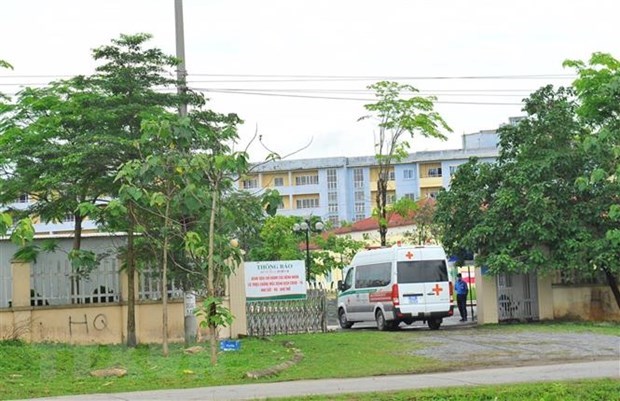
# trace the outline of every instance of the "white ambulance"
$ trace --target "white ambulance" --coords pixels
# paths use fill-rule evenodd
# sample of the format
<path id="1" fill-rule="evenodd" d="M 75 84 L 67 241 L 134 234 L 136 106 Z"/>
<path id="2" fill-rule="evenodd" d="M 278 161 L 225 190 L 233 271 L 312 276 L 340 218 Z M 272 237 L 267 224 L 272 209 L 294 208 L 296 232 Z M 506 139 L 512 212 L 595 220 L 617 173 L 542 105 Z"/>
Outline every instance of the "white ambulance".
<path id="1" fill-rule="evenodd" d="M 441 246 L 398 246 L 362 251 L 356 254 L 351 264 L 343 273 L 344 280 L 339 282 L 338 309 L 339 323 L 342 328 L 350 328 L 355 322 L 375 321 L 379 330 L 395 329 L 402 322 L 409 325 L 416 321 L 426 322 L 431 330 L 438 330 L 444 317 L 453 316 L 453 286 L 449 276 L 446 255 Z"/>

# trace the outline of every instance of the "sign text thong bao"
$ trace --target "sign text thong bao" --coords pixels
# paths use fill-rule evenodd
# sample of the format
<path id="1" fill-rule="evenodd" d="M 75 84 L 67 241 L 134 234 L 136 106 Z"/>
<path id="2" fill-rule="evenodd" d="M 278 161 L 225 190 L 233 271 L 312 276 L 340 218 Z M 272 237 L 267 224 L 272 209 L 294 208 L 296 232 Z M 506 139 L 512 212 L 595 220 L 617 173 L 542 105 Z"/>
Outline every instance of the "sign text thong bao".
<path id="1" fill-rule="evenodd" d="M 253 301 L 283 299 L 306 299 L 305 266 L 303 261 L 294 260 L 292 261 L 279 261 L 245 262 L 245 272 L 246 294 L 248 301 Z"/>

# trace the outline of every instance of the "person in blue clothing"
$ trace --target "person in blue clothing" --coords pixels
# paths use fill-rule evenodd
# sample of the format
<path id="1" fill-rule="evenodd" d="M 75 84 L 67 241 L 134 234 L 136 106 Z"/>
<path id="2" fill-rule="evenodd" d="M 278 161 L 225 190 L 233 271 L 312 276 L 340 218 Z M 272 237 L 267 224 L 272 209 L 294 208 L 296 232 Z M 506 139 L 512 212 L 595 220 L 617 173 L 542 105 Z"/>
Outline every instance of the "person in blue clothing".
<path id="1" fill-rule="evenodd" d="M 462 278 L 462 274 L 458 272 L 457 276 L 457 280 L 455 284 L 455 289 L 457 296 L 457 304 L 461 318 L 460 321 L 463 322 L 467 321 L 467 311 L 466 304 L 468 292 L 468 286 L 466 282 Z"/>

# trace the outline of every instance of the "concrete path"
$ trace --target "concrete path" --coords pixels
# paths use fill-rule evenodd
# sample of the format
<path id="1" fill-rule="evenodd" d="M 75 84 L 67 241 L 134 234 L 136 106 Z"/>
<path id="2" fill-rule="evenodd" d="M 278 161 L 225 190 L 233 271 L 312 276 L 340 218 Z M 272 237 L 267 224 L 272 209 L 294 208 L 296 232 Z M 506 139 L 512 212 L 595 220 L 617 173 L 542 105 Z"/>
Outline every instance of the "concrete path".
<path id="1" fill-rule="evenodd" d="M 257 384 L 237 385 L 175 390 L 164 390 L 127 393 L 84 395 L 61 397 L 41 398 L 37 401 L 161 401 L 165 400 L 186 401 L 208 401 L 263 400 L 267 398 L 350 393 L 361 392 L 389 391 L 428 388 L 532 382 L 570 380 L 589 378 L 615 378 L 620 380 L 620 360 L 562 364 L 498 368 L 429 374 L 385 376 L 344 379 L 311 380 Z"/>

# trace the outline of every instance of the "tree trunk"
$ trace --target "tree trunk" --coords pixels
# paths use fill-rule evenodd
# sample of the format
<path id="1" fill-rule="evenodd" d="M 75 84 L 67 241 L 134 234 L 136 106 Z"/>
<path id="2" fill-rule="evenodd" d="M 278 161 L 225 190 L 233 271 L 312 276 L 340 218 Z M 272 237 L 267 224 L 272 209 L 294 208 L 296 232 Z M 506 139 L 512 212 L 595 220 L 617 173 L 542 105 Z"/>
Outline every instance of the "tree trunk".
<path id="1" fill-rule="evenodd" d="M 606 276 L 607 281 L 616 301 L 618 308 L 620 308 L 620 291 L 618 288 L 618 284 L 617 280 L 612 271 L 610 271 L 607 267 L 603 267 L 603 270 Z"/>
<path id="2" fill-rule="evenodd" d="M 379 172 L 379 178 L 377 182 L 377 192 L 376 201 L 379 214 L 378 224 L 379 226 L 380 241 L 382 247 L 387 245 L 387 233 L 388 229 L 387 212 L 386 206 L 387 194 L 387 184 L 383 175 L 387 174 L 381 170 Z"/>
<path id="3" fill-rule="evenodd" d="M 134 221 L 130 206 L 130 217 L 129 215 L 130 221 L 127 236 L 126 270 L 128 281 L 127 308 L 127 333 L 126 346 L 132 348 L 137 346 L 135 319 L 135 262 L 134 239 Z"/>
<path id="4" fill-rule="evenodd" d="M 81 215 L 79 213 L 75 213 L 74 216 L 74 228 L 73 249 L 76 250 L 80 250 L 81 248 L 82 223 L 83 219 Z"/>
<path id="5" fill-rule="evenodd" d="M 162 352 L 164 357 L 168 357 L 169 353 L 168 340 L 168 311 L 167 274 L 168 237 L 169 235 L 168 230 L 170 225 L 169 216 L 170 202 L 167 202 L 164 218 L 164 231 L 163 240 L 162 263 L 162 277 L 161 281 L 162 291 Z"/>
<path id="6" fill-rule="evenodd" d="M 81 249 L 82 222 L 79 214 L 75 212 L 74 217 L 74 235 L 72 247 L 73 250 L 78 251 Z M 73 271 L 74 275 L 71 281 L 71 287 L 72 303 L 76 302 L 75 296 L 79 296 L 80 290 L 80 281 L 76 273 L 78 273 Z"/>
<path id="7" fill-rule="evenodd" d="M 212 202 L 209 226 L 209 238 L 208 261 L 207 288 L 209 297 L 215 297 L 214 272 L 214 245 L 215 221 L 217 202 L 217 193 L 214 189 L 212 197 Z M 209 323 L 211 358 L 212 365 L 217 364 L 217 353 L 218 349 L 217 344 L 217 328 L 214 324 Z M 208 320 L 216 312 L 211 308 L 208 313 Z M 216 307 L 214 303 L 212 307 Z"/>

